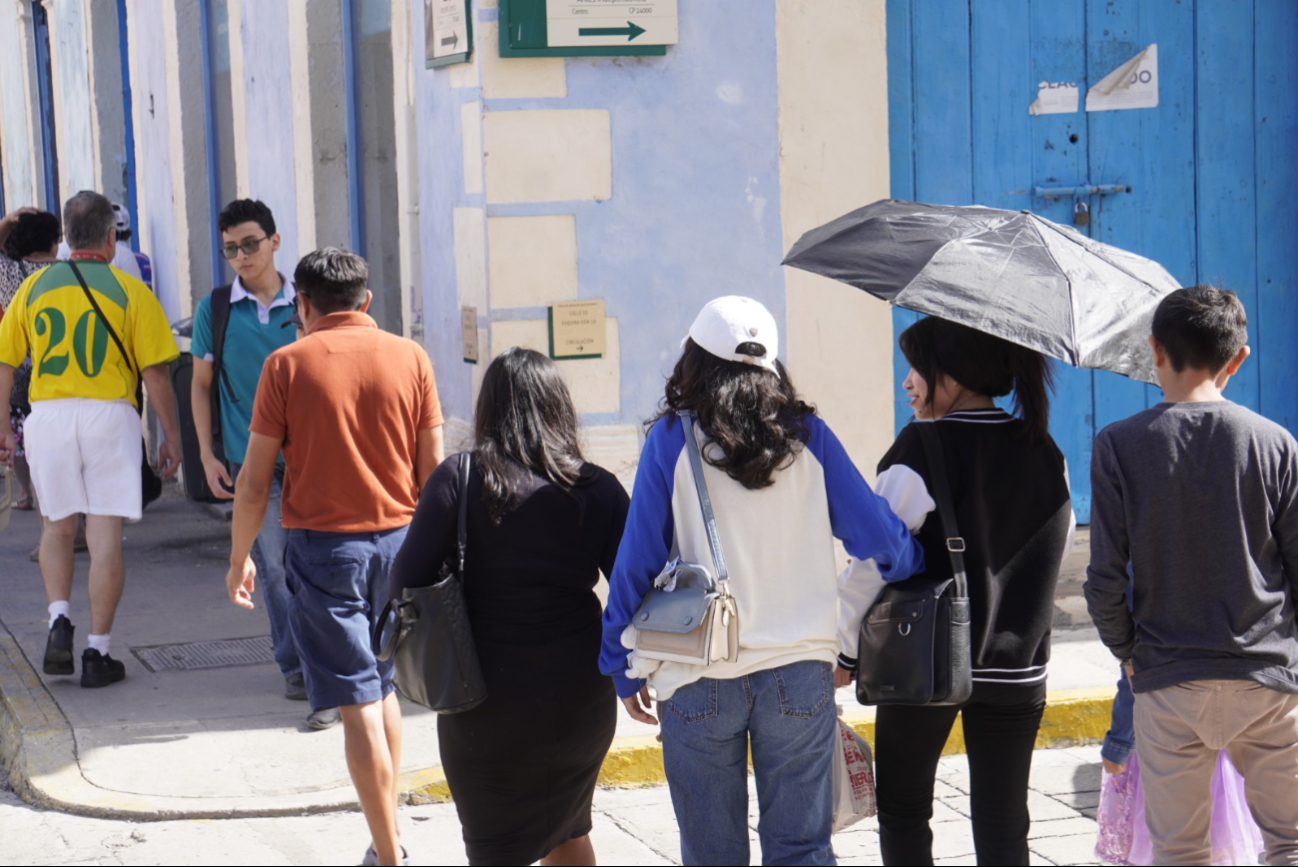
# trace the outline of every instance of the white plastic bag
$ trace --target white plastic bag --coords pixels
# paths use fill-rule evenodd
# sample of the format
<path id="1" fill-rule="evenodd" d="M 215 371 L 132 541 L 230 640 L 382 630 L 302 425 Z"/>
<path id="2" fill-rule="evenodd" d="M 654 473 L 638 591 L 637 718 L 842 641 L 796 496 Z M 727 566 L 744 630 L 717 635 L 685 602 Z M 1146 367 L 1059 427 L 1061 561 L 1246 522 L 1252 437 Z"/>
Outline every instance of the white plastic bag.
<path id="1" fill-rule="evenodd" d="M 835 729 L 835 757 L 833 787 L 834 808 L 833 831 L 837 833 L 863 819 L 875 816 L 877 812 L 875 785 L 870 746 L 849 725 L 840 718 Z"/>

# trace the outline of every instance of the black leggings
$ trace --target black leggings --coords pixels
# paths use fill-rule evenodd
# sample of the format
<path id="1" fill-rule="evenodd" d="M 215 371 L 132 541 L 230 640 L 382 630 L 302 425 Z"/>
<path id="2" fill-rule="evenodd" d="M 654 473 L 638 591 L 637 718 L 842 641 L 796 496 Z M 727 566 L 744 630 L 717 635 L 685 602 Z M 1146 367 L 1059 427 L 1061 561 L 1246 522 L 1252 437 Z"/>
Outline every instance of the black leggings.
<path id="1" fill-rule="evenodd" d="M 1030 862 L 1027 840 L 1030 822 L 1027 800 L 1033 750 L 1045 703 L 1045 682 L 1029 685 L 975 682 L 971 699 L 960 707 L 924 707 L 882 706 L 877 711 L 875 757 L 882 859 L 885 865 L 932 865 L 933 834 L 929 824 L 933 813 L 934 782 L 940 757 L 958 712 L 962 717 L 970 776 L 971 811 L 977 864 L 1026 865 Z"/>

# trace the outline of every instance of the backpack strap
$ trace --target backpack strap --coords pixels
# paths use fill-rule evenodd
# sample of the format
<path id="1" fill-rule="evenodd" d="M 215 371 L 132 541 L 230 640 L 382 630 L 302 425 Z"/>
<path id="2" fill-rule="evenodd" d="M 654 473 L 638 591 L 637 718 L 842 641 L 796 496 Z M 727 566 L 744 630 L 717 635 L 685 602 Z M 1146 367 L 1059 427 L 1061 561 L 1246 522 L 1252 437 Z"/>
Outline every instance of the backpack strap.
<path id="1" fill-rule="evenodd" d="M 228 399 L 233 403 L 239 403 L 238 397 L 234 392 L 223 364 L 224 344 L 231 311 L 232 284 L 214 288 L 210 296 L 210 321 L 212 334 L 213 376 L 214 387 L 210 391 L 210 397 L 213 448 L 219 459 L 224 460 L 221 428 L 220 395 L 223 386 Z"/>

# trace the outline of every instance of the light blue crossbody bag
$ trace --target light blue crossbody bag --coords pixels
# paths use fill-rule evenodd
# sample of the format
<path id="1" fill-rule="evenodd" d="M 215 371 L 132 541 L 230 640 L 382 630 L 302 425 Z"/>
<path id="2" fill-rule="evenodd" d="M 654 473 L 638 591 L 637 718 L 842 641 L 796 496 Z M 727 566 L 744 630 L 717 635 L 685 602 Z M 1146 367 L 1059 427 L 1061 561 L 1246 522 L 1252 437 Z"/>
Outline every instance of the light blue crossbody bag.
<path id="1" fill-rule="evenodd" d="M 635 652 L 641 658 L 706 666 L 718 661 L 736 661 L 738 654 L 738 614 L 736 600 L 730 591 L 728 574 L 703 471 L 701 452 L 695 434 L 693 417 L 688 410 L 677 413 L 685 430 L 686 449 L 702 512 L 714 573 L 702 564 L 682 561 L 678 556 L 658 575 L 631 621 L 636 630 Z"/>

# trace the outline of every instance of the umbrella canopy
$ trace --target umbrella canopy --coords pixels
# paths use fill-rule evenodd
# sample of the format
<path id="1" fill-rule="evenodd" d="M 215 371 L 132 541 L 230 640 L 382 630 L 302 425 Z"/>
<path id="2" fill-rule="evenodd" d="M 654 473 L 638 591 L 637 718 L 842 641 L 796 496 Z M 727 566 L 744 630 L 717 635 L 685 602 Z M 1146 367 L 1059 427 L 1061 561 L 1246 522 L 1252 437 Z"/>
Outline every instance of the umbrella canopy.
<path id="1" fill-rule="evenodd" d="M 884 199 L 806 233 L 787 254 L 784 264 L 841 281 L 903 308 L 957 322 L 1038 351 L 1076 366 L 1107 370 L 1156 384 L 1152 353 L 1147 344 L 1153 313 L 1160 300 L 1180 284 L 1158 263 L 1100 242 L 1027 211 L 933 205 Z"/>

